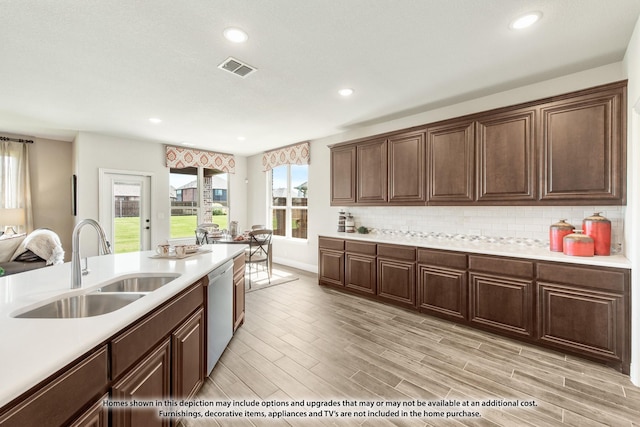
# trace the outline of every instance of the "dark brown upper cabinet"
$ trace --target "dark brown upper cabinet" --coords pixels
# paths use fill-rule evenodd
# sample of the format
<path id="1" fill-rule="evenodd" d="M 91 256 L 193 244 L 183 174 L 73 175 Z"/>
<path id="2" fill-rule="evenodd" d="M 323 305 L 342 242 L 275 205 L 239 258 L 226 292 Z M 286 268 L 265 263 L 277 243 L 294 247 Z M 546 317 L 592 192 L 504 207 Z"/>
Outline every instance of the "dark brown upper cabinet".
<path id="1" fill-rule="evenodd" d="M 356 185 L 357 190 L 356 195 L 356 199 L 357 203 L 368 204 L 377 204 L 386 203 L 387 199 L 387 139 L 358 144 L 357 146 L 356 153 L 357 172 Z"/>
<path id="2" fill-rule="evenodd" d="M 562 95 L 411 128 L 337 145 L 331 147 L 331 206 L 363 205 L 468 205 L 472 204 L 497 205 L 620 205 L 626 204 L 626 80 Z"/>
<path id="3" fill-rule="evenodd" d="M 476 122 L 476 178 L 477 200 L 481 202 L 497 202 L 534 201 L 536 197 L 536 185 L 534 141 L 535 117 L 536 109 L 525 110 L 493 114 Z"/>
<path id="4" fill-rule="evenodd" d="M 552 101 L 541 106 L 541 200 L 546 201 L 576 202 L 604 204 L 625 204 L 626 157 L 626 122 L 625 118 L 626 98 L 626 82 L 610 85 L 595 91 L 591 90 L 579 92 L 568 98 Z"/>
<path id="5" fill-rule="evenodd" d="M 423 205 L 426 200 L 425 181 L 425 144 L 425 132 L 414 132 L 389 138 L 388 143 L 388 202 L 394 204 L 409 205 L 413 204 Z"/>
<path id="6" fill-rule="evenodd" d="M 356 145 L 335 147 L 331 149 L 331 205 L 337 205 L 337 206 L 354 204 L 356 201 Z"/>
<path id="7" fill-rule="evenodd" d="M 461 121 L 463 122 L 450 123 L 428 128 L 427 135 L 428 166 L 427 168 L 428 200 L 430 204 L 455 204 L 472 202 L 474 198 L 474 121 Z"/>

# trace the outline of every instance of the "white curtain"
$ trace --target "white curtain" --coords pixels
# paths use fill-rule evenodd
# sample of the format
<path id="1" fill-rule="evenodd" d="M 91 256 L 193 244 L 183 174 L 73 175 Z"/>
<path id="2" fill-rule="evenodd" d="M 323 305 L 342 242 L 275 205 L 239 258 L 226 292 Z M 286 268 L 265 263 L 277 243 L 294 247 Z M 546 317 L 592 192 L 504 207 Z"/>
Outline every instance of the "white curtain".
<path id="1" fill-rule="evenodd" d="M 0 214 L 3 209 L 13 209 L 17 208 L 24 209 L 25 213 L 25 224 L 18 227 L 17 232 L 33 232 L 33 222 L 30 185 L 29 172 L 29 163 L 28 156 L 29 144 L 7 141 L 0 141 Z"/>

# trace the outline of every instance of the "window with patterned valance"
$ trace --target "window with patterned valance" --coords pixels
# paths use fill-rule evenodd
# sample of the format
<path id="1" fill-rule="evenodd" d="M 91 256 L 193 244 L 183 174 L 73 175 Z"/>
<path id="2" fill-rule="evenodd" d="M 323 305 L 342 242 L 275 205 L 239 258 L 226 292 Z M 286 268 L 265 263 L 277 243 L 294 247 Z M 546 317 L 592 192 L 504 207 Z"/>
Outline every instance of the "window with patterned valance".
<path id="1" fill-rule="evenodd" d="M 222 171 L 222 172 L 235 173 L 235 160 L 233 155 L 181 147 L 170 146 L 166 146 L 166 166 L 172 168 L 200 167 Z"/>
<path id="2" fill-rule="evenodd" d="M 274 168 L 282 165 L 291 164 L 301 165 L 310 163 L 310 142 L 305 142 L 284 147 L 263 153 L 263 171 L 268 171 Z"/>

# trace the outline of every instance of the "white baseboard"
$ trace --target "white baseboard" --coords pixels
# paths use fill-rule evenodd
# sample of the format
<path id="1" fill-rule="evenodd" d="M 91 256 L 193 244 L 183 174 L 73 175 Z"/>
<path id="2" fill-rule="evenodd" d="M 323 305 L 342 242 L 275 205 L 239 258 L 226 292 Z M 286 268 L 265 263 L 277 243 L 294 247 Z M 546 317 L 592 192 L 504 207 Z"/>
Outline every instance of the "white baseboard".
<path id="1" fill-rule="evenodd" d="M 295 268 L 317 274 L 318 270 L 317 265 L 308 264 L 294 261 L 285 258 L 273 257 L 273 264 L 279 264 Z"/>

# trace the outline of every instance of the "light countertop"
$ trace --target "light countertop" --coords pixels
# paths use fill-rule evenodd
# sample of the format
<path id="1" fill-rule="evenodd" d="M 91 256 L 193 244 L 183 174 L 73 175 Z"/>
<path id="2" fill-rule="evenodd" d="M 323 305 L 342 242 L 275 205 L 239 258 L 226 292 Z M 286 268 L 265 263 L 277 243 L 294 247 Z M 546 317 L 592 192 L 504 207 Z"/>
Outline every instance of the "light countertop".
<path id="1" fill-rule="evenodd" d="M 473 239 L 466 236 L 448 236 L 412 237 L 405 234 L 393 234 L 377 233 L 367 234 L 336 232 L 319 234 L 320 236 L 355 240 L 411 246 L 423 248 L 447 250 L 479 254 L 532 259 L 542 261 L 547 261 L 629 269 L 631 268 L 631 262 L 622 255 L 618 254 L 607 256 L 581 257 L 564 255 L 563 253 L 550 251 L 547 246 L 543 247 L 526 239 L 510 239 L 509 241 L 497 239 Z"/>
<path id="2" fill-rule="evenodd" d="M 228 260 L 243 252 L 246 246 L 240 245 L 205 245 L 202 250 L 210 250 L 182 259 L 168 259 L 152 258 L 155 252 L 151 251 L 93 257 L 87 259 L 90 273 L 82 278 L 82 288 L 70 290 L 70 262 L 0 278 L 0 407 L 5 404 L 88 351 L 103 343 L 121 330 L 183 290 Z M 131 276 L 140 273 L 166 273 L 181 274 L 178 278 L 155 291 L 114 312 L 94 317 L 71 319 L 46 319 L 12 318 L 13 314 L 65 296 L 81 294 L 119 277 Z"/>

